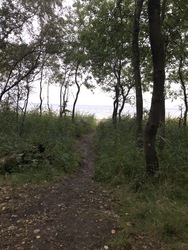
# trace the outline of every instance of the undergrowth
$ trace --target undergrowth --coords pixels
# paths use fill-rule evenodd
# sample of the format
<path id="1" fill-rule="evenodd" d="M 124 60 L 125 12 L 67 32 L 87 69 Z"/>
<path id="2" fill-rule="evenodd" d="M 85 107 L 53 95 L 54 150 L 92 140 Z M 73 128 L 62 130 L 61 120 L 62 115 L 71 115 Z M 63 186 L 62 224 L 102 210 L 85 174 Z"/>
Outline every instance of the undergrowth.
<path id="1" fill-rule="evenodd" d="M 10 111 L 7 111 L 0 113 L 0 173 L 1 182 L 5 179 L 20 183 L 48 181 L 55 180 L 64 175 L 75 171 L 80 166 L 80 154 L 77 141 L 79 137 L 95 129 L 96 123 L 93 116 L 85 116 L 77 115 L 73 122 L 70 117 L 59 117 L 52 113 L 40 116 L 37 111 L 33 111 L 27 114 L 24 124 L 22 124 L 22 116 L 17 117 L 15 113 Z"/>
<path id="2" fill-rule="evenodd" d="M 163 153 L 159 155 L 160 163 L 160 170 L 153 178 L 146 175 L 143 149 L 138 147 L 135 142 L 135 118 L 125 117 L 121 122 L 115 125 L 110 120 L 102 123 L 98 126 L 95 139 L 96 167 L 94 178 L 98 181 L 104 183 L 117 199 L 117 201 L 114 208 L 120 217 L 120 228 L 119 237 L 115 239 L 111 242 L 113 249 L 132 249 L 133 245 L 137 249 L 147 249 L 149 245 L 153 249 L 177 249 L 188 249 L 188 206 L 188 142 L 188 127 L 179 128 L 176 120 L 168 119 L 166 122 L 166 129 L 165 148 Z"/>

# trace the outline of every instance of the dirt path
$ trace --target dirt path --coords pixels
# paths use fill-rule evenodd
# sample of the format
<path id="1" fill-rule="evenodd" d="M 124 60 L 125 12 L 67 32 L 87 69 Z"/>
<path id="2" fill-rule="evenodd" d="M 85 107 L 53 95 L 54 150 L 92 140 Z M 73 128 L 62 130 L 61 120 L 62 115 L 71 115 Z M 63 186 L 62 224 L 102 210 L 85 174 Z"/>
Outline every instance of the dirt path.
<path id="1" fill-rule="evenodd" d="M 80 145 L 82 156 L 81 168 L 77 173 L 49 187 L 45 188 L 35 189 L 27 186 L 25 191 L 21 193 L 14 193 L 12 189 L 12 194 L 0 202 L 0 249 L 5 250 L 22 250 L 28 250 L 32 249 L 47 250 L 61 249 L 74 250 L 78 249 L 81 250 L 85 249 L 89 250 L 93 249 L 98 250 L 107 248 L 107 241 L 112 237 L 114 237 L 113 233 L 116 226 L 117 219 L 111 209 L 111 198 L 105 190 L 100 190 L 97 184 L 92 181 L 92 177 L 94 169 L 94 164 L 92 152 L 92 143 L 93 135 L 86 135 L 81 141 Z"/>

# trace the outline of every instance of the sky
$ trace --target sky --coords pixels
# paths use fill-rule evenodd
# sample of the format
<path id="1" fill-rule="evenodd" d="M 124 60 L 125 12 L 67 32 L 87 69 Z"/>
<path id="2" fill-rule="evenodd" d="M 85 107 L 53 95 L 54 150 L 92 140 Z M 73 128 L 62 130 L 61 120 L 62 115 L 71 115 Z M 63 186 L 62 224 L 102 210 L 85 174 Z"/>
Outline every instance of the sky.
<path id="1" fill-rule="evenodd" d="M 112 105 L 113 101 L 111 97 L 106 93 L 103 92 L 98 88 L 95 89 L 94 93 L 90 90 L 88 90 L 85 86 L 81 86 L 81 90 L 79 96 L 77 104 L 80 105 L 102 105 L 100 106 L 106 105 L 108 106 Z M 50 99 L 50 104 L 59 104 L 59 87 L 55 86 L 50 86 L 50 95 L 49 93 Z M 32 92 L 33 92 L 30 96 L 30 102 L 37 103 L 39 103 L 39 94 L 39 89 L 37 85 L 38 84 L 36 84 Z M 69 95 L 70 95 L 69 99 L 69 103 L 70 105 L 74 102 L 75 92 L 76 94 L 76 89 L 72 90 L 70 90 Z M 47 97 L 46 99 L 47 93 L 45 86 L 43 92 L 43 97 L 44 103 L 47 101 Z"/>

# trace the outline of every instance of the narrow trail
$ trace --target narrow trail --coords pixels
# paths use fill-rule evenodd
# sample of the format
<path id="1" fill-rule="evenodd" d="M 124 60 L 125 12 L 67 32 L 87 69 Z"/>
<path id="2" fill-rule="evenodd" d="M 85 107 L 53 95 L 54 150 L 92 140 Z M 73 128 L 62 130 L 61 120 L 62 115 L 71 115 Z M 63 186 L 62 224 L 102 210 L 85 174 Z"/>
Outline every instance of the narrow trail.
<path id="1" fill-rule="evenodd" d="M 94 163 L 92 145 L 93 135 L 90 134 L 83 137 L 80 142 L 80 150 L 82 154 L 81 166 L 77 173 L 62 180 L 52 185 L 45 188 L 36 189 L 28 186 L 24 191 L 20 193 L 12 191 L 13 194 L 5 198 L 0 203 L 0 249 L 5 250 L 27 250 L 31 249 L 42 250 L 52 250 L 56 249 L 71 250 L 99 250 L 103 249 L 109 239 L 114 236 L 111 231 L 116 228 L 117 218 L 111 209 L 112 199 L 105 190 L 102 190 L 92 179 L 94 171 Z"/>

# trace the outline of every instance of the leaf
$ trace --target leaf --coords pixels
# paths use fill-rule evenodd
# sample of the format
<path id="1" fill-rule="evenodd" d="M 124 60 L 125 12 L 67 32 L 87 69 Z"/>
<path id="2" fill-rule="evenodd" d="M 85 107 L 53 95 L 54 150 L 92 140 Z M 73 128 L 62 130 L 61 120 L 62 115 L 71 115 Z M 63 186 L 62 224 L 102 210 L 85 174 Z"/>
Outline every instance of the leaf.
<path id="1" fill-rule="evenodd" d="M 38 234 L 40 231 L 40 229 L 35 229 L 34 232 L 34 234 Z"/>
<path id="2" fill-rule="evenodd" d="M 106 244 L 104 247 L 105 250 L 108 250 L 109 248 Z"/>

